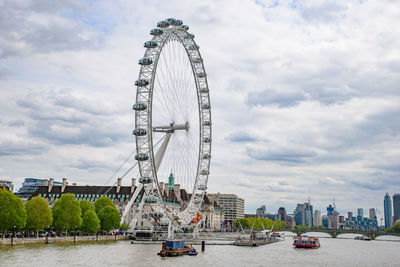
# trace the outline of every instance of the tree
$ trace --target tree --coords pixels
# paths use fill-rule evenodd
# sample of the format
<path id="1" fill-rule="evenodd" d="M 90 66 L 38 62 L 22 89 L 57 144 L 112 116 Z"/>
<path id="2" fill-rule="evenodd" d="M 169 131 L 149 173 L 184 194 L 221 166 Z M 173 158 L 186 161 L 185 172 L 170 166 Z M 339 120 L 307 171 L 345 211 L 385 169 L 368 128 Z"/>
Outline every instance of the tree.
<path id="1" fill-rule="evenodd" d="M 53 220 L 51 210 L 47 201 L 43 198 L 39 196 L 38 196 L 31 199 L 26 203 L 27 221 L 27 227 L 36 231 L 37 237 L 38 235 L 38 231 L 41 230 L 46 227 L 51 225 Z"/>
<path id="2" fill-rule="evenodd" d="M 122 223 L 119 228 L 119 230 L 123 231 L 124 230 L 128 230 L 130 226 L 130 225 L 126 223 Z"/>
<path id="3" fill-rule="evenodd" d="M 96 232 L 100 229 L 100 221 L 94 210 L 95 209 L 86 211 L 83 217 L 82 225 L 81 225 L 80 229 L 82 232 L 92 234 Z"/>
<path id="4" fill-rule="evenodd" d="M 87 200 L 83 200 L 80 202 L 80 206 L 82 214 L 82 218 L 83 218 L 86 212 L 90 210 L 93 211 L 95 211 L 93 204 L 89 201 Z"/>
<path id="5" fill-rule="evenodd" d="M 53 217 L 53 226 L 58 230 L 64 230 L 73 229 L 80 226 L 82 223 L 81 210 L 79 202 L 72 193 L 65 194 L 59 199 L 55 202 L 52 209 Z"/>
<path id="6" fill-rule="evenodd" d="M 95 206 L 95 210 L 97 214 L 98 216 L 99 214 L 99 212 L 107 206 L 115 207 L 115 206 L 111 199 L 107 197 L 104 196 L 97 199 L 94 205 Z"/>
<path id="7" fill-rule="evenodd" d="M 256 230 L 264 229 L 269 229 L 273 227 L 273 229 L 285 229 L 286 227 L 286 223 L 282 221 L 273 221 L 269 219 L 265 218 L 259 218 L 251 217 L 249 218 L 244 218 L 238 219 L 234 222 L 234 226 L 239 229 L 241 229 L 240 226 L 241 225 L 243 229 L 250 229 L 252 228 Z"/>
<path id="8" fill-rule="evenodd" d="M 101 229 L 107 232 L 111 231 L 110 230 L 118 228 L 120 226 L 120 222 L 121 218 L 119 211 L 117 210 L 115 206 L 105 206 L 98 214 L 98 218 L 100 219 Z"/>
<path id="9" fill-rule="evenodd" d="M 7 190 L 0 189 L 0 230 L 3 234 L 3 238 L 6 230 L 12 230 L 21 229 L 25 228 L 27 216 L 25 208 L 22 199 L 16 196 L 11 192 Z"/>

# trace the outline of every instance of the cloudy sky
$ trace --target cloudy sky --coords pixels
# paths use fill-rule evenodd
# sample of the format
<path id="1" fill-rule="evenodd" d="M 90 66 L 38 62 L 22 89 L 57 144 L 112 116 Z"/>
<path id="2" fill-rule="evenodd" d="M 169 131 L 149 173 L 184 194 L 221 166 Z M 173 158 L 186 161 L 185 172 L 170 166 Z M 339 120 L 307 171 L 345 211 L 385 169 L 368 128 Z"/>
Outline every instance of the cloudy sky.
<path id="1" fill-rule="evenodd" d="M 256 208 L 264 204 L 271 213 L 283 205 L 292 213 L 296 204 L 306 200 L 310 192 L 313 207 L 324 211 L 334 196 L 340 213 L 374 207 L 383 212 L 383 198 L 386 191 L 392 194 L 400 191 L 400 8 L 398 1 L 381 0 L 371 1 L 296 0 L 148 1 L 62 1 L 38 0 L 34 1 L 0 0 L 0 177 L 14 181 L 18 188 L 25 177 L 68 179 L 79 184 L 104 184 L 130 153 L 135 149 L 133 135 L 134 116 L 131 107 L 135 100 L 133 81 L 137 79 L 139 68 L 137 61 L 144 53 L 143 42 L 150 39 L 149 31 L 160 20 L 170 17 L 181 18 L 194 34 L 205 62 L 210 90 L 213 119 L 213 156 L 208 192 L 235 193 L 246 200 L 246 212 L 255 212 Z"/>

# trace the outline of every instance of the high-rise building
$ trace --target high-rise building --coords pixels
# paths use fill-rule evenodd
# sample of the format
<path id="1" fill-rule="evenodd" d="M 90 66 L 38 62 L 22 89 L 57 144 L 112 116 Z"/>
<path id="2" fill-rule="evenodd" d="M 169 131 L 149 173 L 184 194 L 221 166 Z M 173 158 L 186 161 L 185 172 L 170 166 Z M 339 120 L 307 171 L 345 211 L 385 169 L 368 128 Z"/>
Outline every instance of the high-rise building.
<path id="1" fill-rule="evenodd" d="M 344 221 L 344 216 L 339 216 L 339 223 L 343 223 Z"/>
<path id="2" fill-rule="evenodd" d="M 357 211 L 357 217 L 363 218 L 363 209 L 362 208 L 358 208 Z"/>
<path id="3" fill-rule="evenodd" d="M 287 221 L 287 217 L 285 208 L 284 207 L 280 207 L 278 211 L 279 220 L 287 222 L 285 221 Z"/>
<path id="4" fill-rule="evenodd" d="M 331 224 L 328 216 L 327 215 L 323 215 L 322 218 L 322 225 L 327 228 L 331 228 Z"/>
<path id="5" fill-rule="evenodd" d="M 237 195 L 233 194 L 222 194 L 218 193 L 216 194 L 208 194 L 208 197 L 214 201 L 215 200 L 217 201 L 223 212 L 225 216 L 225 226 L 228 227 L 232 227 L 236 219 L 240 218 L 244 218 L 244 199 L 238 197 Z"/>
<path id="6" fill-rule="evenodd" d="M 266 207 L 267 206 L 263 205 L 259 208 L 257 208 L 256 212 L 256 216 L 259 217 L 264 217 L 266 214 Z"/>
<path id="7" fill-rule="evenodd" d="M 13 182 L 5 180 L 0 180 L 0 189 L 5 189 L 11 191 L 12 193 L 14 189 L 14 185 Z"/>
<path id="8" fill-rule="evenodd" d="M 348 212 L 348 219 L 350 219 L 350 221 L 353 216 L 353 213 L 352 212 Z"/>
<path id="9" fill-rule="evenodd" d="M 370 208 L 369 211 L 369 219 L 372 220 L 376 220 L 376 213 L 374 208 Z"/>
<path id="10" fill-rule="evenodd" d="M 313 222 L 315 227 L 316 226 L 322 226 L 322 222 L 321 211 L 319 210 L 315 210 L 314 215 Z"/>
<path id="11" fill-rule="evenodd" d="M 334 211 L 335 211 L 334 207 L 330 204 L 329 205 L 327 208 L 327 215 L 329 216 L 330 215 L 334 215 Z"/>
<path id="12" fill-rule="evenodd" d="M 398 193 L 393 195 L 393 222 L 396 223 L 396 221 L 400 219 L 400 194 Z"/>
<path id="13" fill-rule="evenodd" d="M 388 193 L 387 192 L 384 198 L 384 212 L 385 224 L 385 228 L 388 228 L 392 226 L 392 206 L 391 199 Z"/>
<path id="14" fill-rule="evenodd" d="M 312 205 L 308 202 L 307 202 L 303 204 L 297 204 L 296 210 L 294 212 L 295 219 L 296 223 L 296 225 L 311 226 L 313 225 L 313 209 Z"/>
<path id="15" fill-rule="evenodd" d="M 50 178 L 50 180 L 45 179 L 29 178 L 25 178 L 21 188 L 18 189 L 20 190 L 14 194 L 18 196 L 25 199 L 29 199 L 37 189 L 41 186 L 47 186 L 50 184 L 56 186 L 62 185 L 62 183 L 61 182 L 57 182 L 52 178 Z"/>

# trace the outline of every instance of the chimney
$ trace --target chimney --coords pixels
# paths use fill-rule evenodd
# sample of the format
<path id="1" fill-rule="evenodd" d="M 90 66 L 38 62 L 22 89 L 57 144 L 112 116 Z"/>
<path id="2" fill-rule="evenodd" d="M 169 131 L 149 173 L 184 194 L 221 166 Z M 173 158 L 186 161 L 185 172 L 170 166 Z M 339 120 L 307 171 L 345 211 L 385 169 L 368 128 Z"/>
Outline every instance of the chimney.
<path id="1" fill-rule="evenodd" d="M 132 178 L 131 193 L 132 195 L 134 191 L 136 186 L 136 178 Z"/>
<path id="2" fill-rule="evenodd" d="M 50 178 L 48 189 L 48 193 L 50 193 L 52 189 L 54 182 L 54 178 Z"/>
<path id="3" fill-rule="evenodd" d="M 163 195 L 164 191 L 164 182 L 160 182 L 159 184 L 160 192 L 161 190 L 161 195 Z"/>
<path id="4" fill-rule="evenodd" d="M 45 179 L 43 184 L 44 186 L 48 186 L 48 181 L 49 180 Z"/>
<path id="5" fill-rule="evenodd" d="M 121 186 L 122 178 L 118 178 L 117 181 L 117 186 L 116 193 L 118 194 L 120 192 Z"/>
<path id="6" fill-rule="evenodd" d="M 180 184 L 175 184 L 174 187 L 174 192 L 178 201 L 180 202 L 181 200 L 180 188 Z"/>
<path id="7" fill-rule="evenodd" d="M 62 183 L 61 193 L 63 193 L 67 185 L 67 179 L 65 178 L 63 178 Z"/>

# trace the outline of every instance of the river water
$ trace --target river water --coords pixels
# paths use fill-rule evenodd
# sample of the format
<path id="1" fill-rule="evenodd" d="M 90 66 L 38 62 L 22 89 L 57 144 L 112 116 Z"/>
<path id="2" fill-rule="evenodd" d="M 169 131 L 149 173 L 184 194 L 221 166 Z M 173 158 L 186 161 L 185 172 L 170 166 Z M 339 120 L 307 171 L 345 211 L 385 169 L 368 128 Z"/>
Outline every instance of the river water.
<path id="1" fill-rule="evenodd" d="M 99 243 L 32 245 L 4 246 L 0 247 L 0 266 L 39 266 L 43 267 L 52 266 L 94 266 L 98 267 L 123 266 L 256 266 L 400 266 L 400 242 L 386 241 L 361 241 L 350 238 L 344 239 L 320 238 L 321 248 L 312 250 L 302 249 L 293 249 L 292 244 L 292 238 L 287 236 L 285 241 L 257 247 L 239 247 L 228 245 L 207 245 L 205 252 L 201 252 L 201 245 L 194 246 L 199 252 L 198 256 L 187 256 L 164 258 L 156 256 L 162 246 L 158 244 L 132 244 L 128 241 L 123 241 Z"/>

